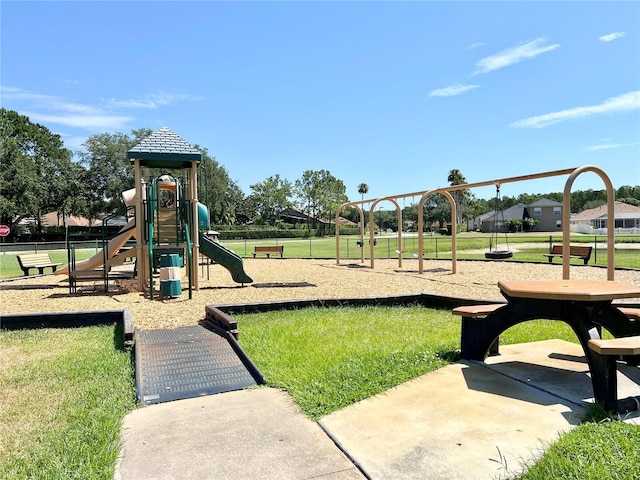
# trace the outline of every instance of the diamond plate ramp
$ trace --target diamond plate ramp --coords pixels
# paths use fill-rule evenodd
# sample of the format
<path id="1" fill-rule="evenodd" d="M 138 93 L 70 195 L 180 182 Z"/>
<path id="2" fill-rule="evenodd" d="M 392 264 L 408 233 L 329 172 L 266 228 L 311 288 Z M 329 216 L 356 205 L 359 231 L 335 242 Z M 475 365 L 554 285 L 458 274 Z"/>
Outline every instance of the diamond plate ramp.
<path id="1" fill-rule="evenodd" d="M 192 326 L 173 329 L 145 330 L 137 332 L 135 346 L 136 370 L 136 386 L 139 400 L 146 404 L 152 404 L 242 389 L 263 382 L 261 374 L 231 336 L 225 337 L 217 334 L 201 326 Z"/>

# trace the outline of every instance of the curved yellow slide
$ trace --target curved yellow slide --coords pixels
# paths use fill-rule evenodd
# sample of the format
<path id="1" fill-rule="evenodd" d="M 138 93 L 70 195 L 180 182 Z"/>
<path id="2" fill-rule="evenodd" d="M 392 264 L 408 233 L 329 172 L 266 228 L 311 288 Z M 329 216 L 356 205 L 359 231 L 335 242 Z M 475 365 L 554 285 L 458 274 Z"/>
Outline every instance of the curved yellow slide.
<path id="1" fill-rule="evenodd" d="M 135 235 L 135 218 L 132 218 L 119 232 L 117 236 L 110 240 L 107 246 L 107 253 L 108 263 L 111 265 L 118 264 L 123 257 L 118 256 L 114 257 L 114 256 L 126 243 L 129 239 Z M 92 270 L 102 266 L 104 262 L 103 251 L 101 249 L 98 253 L 88 259 L 76 262 L 75 269 L 78 270 Z M 69 265 L 67 265 L 62 268 L 57 270 L 55 274 L 69 274 Z M 127 257 L 135 256 L 130 253 L 126 253 Z"/>

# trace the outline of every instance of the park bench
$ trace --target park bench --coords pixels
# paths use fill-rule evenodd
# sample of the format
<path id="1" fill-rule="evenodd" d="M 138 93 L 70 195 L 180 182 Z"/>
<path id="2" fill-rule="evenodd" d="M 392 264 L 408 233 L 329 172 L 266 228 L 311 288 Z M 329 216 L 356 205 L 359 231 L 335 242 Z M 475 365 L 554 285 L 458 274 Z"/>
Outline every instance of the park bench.
<path id="1" fill-rule="evenodd" d="M 488 304 L 461 306 L 457 307 L 452 310 L 452 315 L 457 315 L 462 317 L 462 330 L 466 330 L 466 325 L 470 322 L 481 321 L 497 309 L 507 305 L 504 303 L 500 303 L 496 304 Z M 499 338 L 496 338 L 489 350 L 489 355 L 499 355 Z M 465 338 L 464 333 L 461 338 Z"/>
<path id="2" fill-rule="evenodd" d="M 586 266 L 591 256 L 592 246 L 574 245 L 570 245 L 569 258 L 578 258 L 583 260 Z M 548 257 L 548 261 L 551 263 L 556 256 L 563 257 L 563 245 L 553 245 L 552 248 L 551 253 L 542 255 Z"/>
<path id="3" fill-rule="evenodd" d="M 592 339 L 588 341 L 588 345 L 591 350 L 604 359 L 606 371 L 606 390 L 603 398 L 595 400 L 604 404 L 605 409 L 622 412 L 634 410 L 640 410 L 640 401 L 637 396 L 619 400 L 617 392 L 617 364 L 620 357 L 636 357 L 640 356 L 640 335 L 637 336 L 621 337 L 610 339 Z"/>
<path id="4" fill-rule="evenodd" d="M 283 245 L 271 245 L 267 246 L 255 246 L 254 248 L 253 257 L 255 258 L 257 254 L 266 254 L 267 258 L 269 258 L 271 254 L 279 254 L 282 259 L 283 255 Z"/>
<path id="5" fill-rule="evenodd" d="M 17 255 L 18 262 L 25 276 L 29 276 L 29 269 L 38 269 L 39 274 L 44 274 L 44 268 L 51 268 L 53 273 L 56 271 L 58 266 L 62 265 L 62 263 L 53 263 L 48 253 L 41 253 L 39 254 L 27 254 Z"/>

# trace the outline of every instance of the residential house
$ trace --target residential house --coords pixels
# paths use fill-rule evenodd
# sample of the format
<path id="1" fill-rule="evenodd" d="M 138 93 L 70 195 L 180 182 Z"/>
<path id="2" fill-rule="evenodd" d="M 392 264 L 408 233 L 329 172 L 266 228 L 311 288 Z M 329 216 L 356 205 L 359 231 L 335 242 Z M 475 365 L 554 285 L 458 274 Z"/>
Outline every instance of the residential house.
<path id="1" fill-rule="evenodd" d="M 550 232 L 562 230 L 562 203 L 544 198 L 529 205 L 525 205 L 521 203 L 517 204 L 502 211 L 495 212 L 491 212 L 484 217 L 481 222 L 481 231 L 485 233 L 498 232 L 503 232 L 507 230 L 504 224 L 510 219 L 517 219 L 522 221 L 526 218 L 531 218 L 537 220 L 537 224 L 533 228 L 534 231 L 546 231 Z"/>
<path id="2" fill-rule="evenodd" d="M 282 213 L 279 217 L 284 221 L 296 225 L 305 225 L 309 224 L 312 225 L 316 224 L 320 226 L 327 226 L 335 223 L 334 219 L 328 220 L 315 217 L 296 209 L 288 209 L 287 211 Z M 347 226 L 357 226 L 357 224 L 343 217 L 339 217 L 339 224 Z"/>
<path id="3" fill-rule="evenodd" d="M 607 203 L 602 206 L 586 210 L 572 215 L 570 221 L 572 231 L 576 231 L 584 233 L 591 233 L 596 229 L 606 229 L 607 225 L 608 213 Z M 628 230 L 632 233 L 640 230 L 640 207 L 617 201 L 614 201 L 614 214 L 615 218 L 614 223 L 616 230 L 621 229 Z"/>
<path id="4" fill-rule="evenodd" d="M 551 200 L 550 199 L 542 198 L 528 206 L 528 217 L 532 218 L 538 222 L 534 228 L 535 231 L 543 231 L 547 232 L 562 231 L 562 203 Z"/>

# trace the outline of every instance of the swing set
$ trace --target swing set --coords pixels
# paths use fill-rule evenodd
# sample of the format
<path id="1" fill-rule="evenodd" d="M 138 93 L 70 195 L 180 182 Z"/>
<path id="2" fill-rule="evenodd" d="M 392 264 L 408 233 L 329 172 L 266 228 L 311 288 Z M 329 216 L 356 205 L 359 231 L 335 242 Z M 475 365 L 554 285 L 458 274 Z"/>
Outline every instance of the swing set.
<path id="1" fill-rule="evenodd" d="M 345 203 L 336 209 L 335 220 L 338 226 L 341 210 L 350 206 L 358 210 L 360 218 L 360 237 L 362 242 L 361 255 L 361 263 L 365 263 L 364 242 L 364 216 L 361 205 L 370 204 L 369 218 L 370 250 L 369 260 L 371 269 L 375 266 L 374 249 L 374 222 L 373 213 L 376 205 L 382 201 L 390 201 L 395 205 L 397 213 L 398 235 L 397 241 L 398 267 L 402 267 L 403 248 L 402 235 L 402 212 L 397 199 L 419 196 L 418 212 L 422 212 L 427 198 L 436 193 L 442 194 L 449 202 L 451 206 L 452 273 L 456 273 L 457 266 L 456 219 L 456 204 L 450 192 L 494 185 L 496 186 L 496 208 L 492 236 L 488 250 L 485 254 L 485 258 L 493 260 L 511 258 L 513 253 L 509 248 L 507 235 L 505 231 L 506 249 L 499 249 L 498 242 L 497 216 L 501 213 L 504 221 L 504 212 L 500 212 L 500 185 L 507 183 L 518 182 L 563 175 L 568 175 L 563 194 L 562 218 L 563 250 L 570 251 L 570 200 L 571 188 L 576 177 L 585 172 L 597 173 L 605 185 L 607 196 L 607 244 L 614 245 L 614 192 L 612 184 L 605 172 L 598 167 L 590 165 L 584 166 L 474 183 L 455 185 L 429 190 Z M 419 264 L 418 274 L 424 273 L 424 215 L 418 214 L 418 248 L 417 255 Z M 614 280 L 614 248 L 607 248 L 607 280 Z M 563 256 L 563 279 L 569 279 L 569 256 Z M 340 231 L 336 228 L 336 263 L 340 264 Z"/>
<path id="2" fill-rule="evenodd" d="M 501 208 L 500 183 L 496 183 L 496 209 L 493 217 L 492 228 L 489 245 L 489 250 L 485 254 L 485 258 L 490 259 L 504 259 L 513 257 L 513 252 L 509 250 L 507 231 L 504 218 L 504 212 Z M 499 250 L 499 231 L 501 226 L 504 230 L 504 234 L 506 246 L 506 250 Z M 498 221 L 498 212 L 501 216 L 501 222 Z"/>

